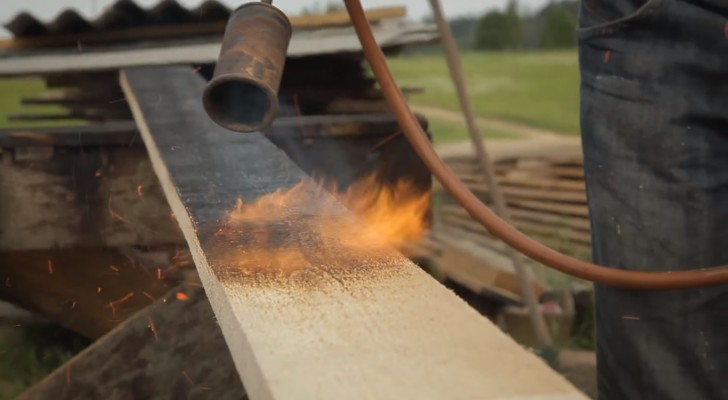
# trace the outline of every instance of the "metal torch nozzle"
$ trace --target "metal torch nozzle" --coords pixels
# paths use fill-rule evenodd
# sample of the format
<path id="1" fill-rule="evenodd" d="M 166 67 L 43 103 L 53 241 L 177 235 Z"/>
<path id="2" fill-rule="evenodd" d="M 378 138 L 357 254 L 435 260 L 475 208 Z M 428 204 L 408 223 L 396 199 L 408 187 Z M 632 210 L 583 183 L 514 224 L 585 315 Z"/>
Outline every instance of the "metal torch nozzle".
<path id="1" fill-rule="evenodd" d="M 239 132 L 248 132 L 257 131 L 270 125 L 278 112 L 278 92 L 286 60 L 286 55 L 292 32 L 290 21 L 282 11 L 266 2 L 253 2 L 242 5 L 231 14 L 225 32 L 219 57 L 212 77 L 203 94 L 203 104 L 206 111 L 213 121 L 225 128 Z"/>

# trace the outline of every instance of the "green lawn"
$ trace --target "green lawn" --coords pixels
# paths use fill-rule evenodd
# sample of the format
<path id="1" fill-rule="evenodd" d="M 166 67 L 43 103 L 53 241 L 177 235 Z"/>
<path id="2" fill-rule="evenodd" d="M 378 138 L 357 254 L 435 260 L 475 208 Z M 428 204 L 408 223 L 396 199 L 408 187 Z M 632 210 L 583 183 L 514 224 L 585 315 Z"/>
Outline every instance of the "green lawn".
<path id="1" fill-rule="evenodd" d="M 433 136 L 433 143 L 438 144 L 469 140 L 469 135 L 465 123 L 460 123 L 436 118 L 428 117 L 429 129 Z M 508 133 L 499 131 L 481 129 L 481 134 L 487 139 L 515 139 L 520 137 L 520 135 L 512 133 Z"/>
<path id="2" fill-rule="evenodd" d="M 79 124 L 79 121 L 68 120 L 56 121 L 7 121 L 6 116 L 13 113 L 35 113 L 40 114 L 58 112 L 63 112 L 63 108 L 52 106 L 25 106 L 21 104 L 21 99 L 25 97 L 32 97 L 44 91 L 44 84 L 42 80 L 36 79 L 0 79 L 0 128 L 13 128 L 47 126 L 53 126 Z"/>
<path id="3" fill-rule="evenodd" d="M 578 94 L 579 77 L 576 51 L 553 51 L 549 52 L 524 52 L 462 53 L 462 60 L 465 77 L 475 111 L 480 116 L 497 118 L 549 129 L 566 134 L 579 134 L 578 113 L 579 109 Z M 412 103 L 440 107 L 458 112 L 459 108 L 443 54 L 399 57 L 390 59 L 390 65 L 399 84 L 403 86 L 420 87 L 425 88 L 425 93 L 411 95 Z"/>
<path id="4" fill-rule="evenodd" d="M 88 340 L 70 332 L 52 325 L 40 325 L 38 326 L 0 326 L 0 400 L 9 400 L 14 399 L 23 391 L 38 382 L 90 344 Z"/>

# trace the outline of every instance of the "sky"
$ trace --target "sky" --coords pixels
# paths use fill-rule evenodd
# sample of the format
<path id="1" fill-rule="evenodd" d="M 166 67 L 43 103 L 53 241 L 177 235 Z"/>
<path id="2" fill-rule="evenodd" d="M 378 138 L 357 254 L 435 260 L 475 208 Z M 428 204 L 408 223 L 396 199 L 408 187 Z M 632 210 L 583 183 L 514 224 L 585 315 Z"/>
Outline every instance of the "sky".
<path id="1" fill-rule="evenodd" d="M 116 0 L 0 0 L 0 22 L 7 22 L 21 11 L 29 11 L 43 20 L 52 20 L 62 9 L 73 8 L 88 18 L 92 18 Z M 491 8 L 503 8 L 509 0 L 441 0 L 445 12 L 448 17 L 472 14 L 478 15 Z M 364 7 L 398 6 L 402 5 L 407 7 L 409 18 L 420 19 L 429 14 L 429 2 L 425 0 L 362 0 Z M 294 14 L 300 12 L 303 7 L 315 5 L 318 1 L 319 5 L 324 6 L 331 0 L 274 0 L 274 4 L 285 11 Z M 549 0 L 520 0 L 519 4 L 526 10 L 530 10 L 546 4 Z M 234 8 L 250 0 L 218 0 Z M 162 0 L 135 0 L 139 4 L 146 7 L 152 6 Z M 194 6 L 203 2 L 205 0 L 177 0 L 188 7 Z M 0 28 L 0 37 L 10 36 L 6 30 Z"/>

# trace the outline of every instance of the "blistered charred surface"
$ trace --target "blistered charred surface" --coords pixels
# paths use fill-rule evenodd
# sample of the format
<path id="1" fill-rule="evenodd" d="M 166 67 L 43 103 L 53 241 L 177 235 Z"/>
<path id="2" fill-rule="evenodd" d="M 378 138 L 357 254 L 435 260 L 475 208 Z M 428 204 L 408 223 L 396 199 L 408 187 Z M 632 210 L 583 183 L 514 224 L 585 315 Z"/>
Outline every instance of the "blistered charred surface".
<path id="1" fill-rule="evenodd" d="M 152 264 L 138 261 L 117 249 L 84 248 L 83 250 L 67 250 L 8 252 L 0 252 L 0 298 L 10 301 L 42 315 L 68 329 L 93 339 L 99 338 L 140 310 L 144 309 L 169 290 L 168 279 L 179 269 L 170 263 Z"/>
<path id="2" fill-rule="evenodd" d="M 183 242 L 183 238 L 167 204 L 143 147 L 131 147 L 127 146 L 105 147 L 48 147 L 45 157 L 39 157 L 44 148 L 16 148 L 2 154 L 5 158 L 0 165 L 0 251 L 42 250 L 59 248 L 174 244 Z"/>
<path id="3" fill-rule="evenodd" d="M 54 399 L 58 400 L 95 399 L 121 400 L 136 399 L 161 400 L 207 399 L 226 400 L 238 400 L 247 398 L 210 305 L 201 288 L 182 287 L 168 293 L 153 304 L 138 313 L 21 395 L 18 399 Z"/>
<path id="4" fill-rule="evenodd" d="M 362 224 L 339 203 L 308 179 L 283 152 L 259 134 L 237 134 L 218 127 L 204 114 L 200 99 L 205 82 L 187 67 L 133 69 L 122 72 L 121 82 L 160 182 L 180 224 L 236 366 L 251 399 L 439 399 L 450 398 L 560 400 L 585 398 L 535 356 L 526 352 L 465 303 L 388 246 L 367 233 Z"/>

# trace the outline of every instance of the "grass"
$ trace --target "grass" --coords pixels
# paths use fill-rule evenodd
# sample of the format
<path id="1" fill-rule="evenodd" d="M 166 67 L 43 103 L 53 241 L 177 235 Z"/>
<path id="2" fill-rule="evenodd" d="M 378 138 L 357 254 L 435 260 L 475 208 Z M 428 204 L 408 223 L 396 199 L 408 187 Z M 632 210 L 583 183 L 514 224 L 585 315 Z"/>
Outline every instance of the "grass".
<path id="1" fill-rule="evenodd" d="M 0 400 L 8 400 L 16 398 L 21 392 L 43 379 L 51 372 L 60 366 L 88 345 L 89 341 L 77 335 L 56 326 L 40 326 L 14 327 L 0 327 Z"/>
<path id="2" fill-rule="evenodd" d="M 433 143 L 438 144 L 469 140 L 469 135 L 465 124 L 436 118 L 428 117 L 429 129 L 433 136 Z M 516 134 L 490 130 L 480 130 L 484 138 L 491 139 L 513 139 L 521 137 Z"/>
<path id="3" fill-rule="evenodd" d="M 21 104 L 21 99 L 36 96 L 45 90 L 44 83 L 41 79 L 0 79 L 0 128 L 13 128 L 68 125 L 78 124 L 80 122 L 71 120 L 53 121 L 9 121 L 6 116 L 13 113 L 35 113 L 39 114 L 59 112 L 64 112 L 62 108 L 53 106 L 39 105 L 28 106 Z"/>
<path id="4" fill-rule="evenodd" d="M 578 92 L 579 78 L 576 51 L 551 51 L 546 52 L 499 52 L 495 53 L 473 52 L 462 54 L 463 70 L 475 111 L 479 116 L 497 118 L 553 130 L 565 134 L 579 134 L 579 109 Z M 425 93 L 412 95 L 411 100 L 415 104 L 439 107 L 455 111 L 459 110 L 458 104 L 443 55 L 435 54 L 391 58 L 390 65 L 399 85 L 425 88 Z"/>

